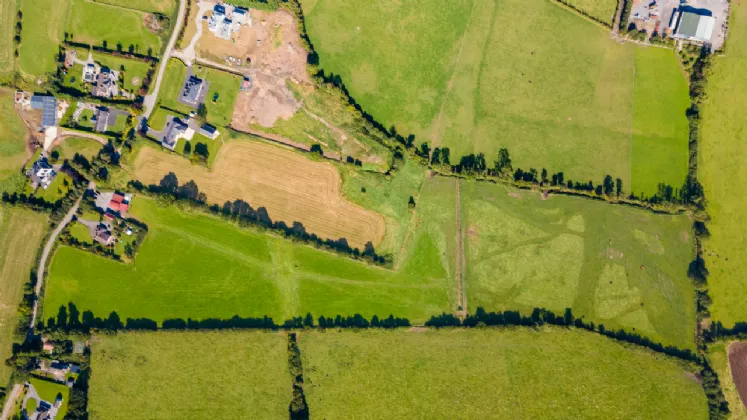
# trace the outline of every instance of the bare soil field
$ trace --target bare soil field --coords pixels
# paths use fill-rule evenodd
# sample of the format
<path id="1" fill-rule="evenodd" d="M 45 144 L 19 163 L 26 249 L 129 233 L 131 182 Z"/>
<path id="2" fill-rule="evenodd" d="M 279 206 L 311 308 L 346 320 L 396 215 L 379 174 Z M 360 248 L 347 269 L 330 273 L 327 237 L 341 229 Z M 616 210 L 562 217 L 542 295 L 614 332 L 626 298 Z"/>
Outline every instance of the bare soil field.
<path id="1" fill-rule="evenodd" d="M 287 88 L 285 79 L 258 73 L 253 79 L 253 87 L 251 91 L 239 93 L 234 109 L 232 125 L 242 130 L 250 124 L 256 124 L 266 127 L 272 127 L 279 118 L 287 119 L 293 116 L 302 105 L 295 99 L 292 92 Z"/>
<path id="2" fill-rule="evenodd" d="M 741 399 L 743 405 L 747 408 L 747 342 L 743 342 L 741 343 L 734 343 L 728 347 L 728 358 L 732 377 Z"/>
<path id="3" fill-rule="evenodd" d="M 206 194 L 210 203 L 220 204 L 238 199 L 246 200 L 253 208 L 265 207 L 273 220 L 284 220 L 289 226 L 295 221 L 301 222 L 308 232 L 315 233 L 321 237 L 334 239 L 345 238 L 351 246 L 362 248 L 370 240 L 376 247 L 385 235 L 385 222 L 383 216 L 346 201 L 341 194 L 341 180 L 339 172 L 332 164 L 313 161 L 280 147 L 253 141 L 233 141 L 222 146 L 217 156 L 213 171 L 191 163 L 182 157 L 172 154 L 167 154 L 150 147 L 143 147 L 134 162 L 135 178 L 147 184 L 158 183 L 168 172 L 174 172 L 181 184 L 193 179 L 201 191 Z"/>

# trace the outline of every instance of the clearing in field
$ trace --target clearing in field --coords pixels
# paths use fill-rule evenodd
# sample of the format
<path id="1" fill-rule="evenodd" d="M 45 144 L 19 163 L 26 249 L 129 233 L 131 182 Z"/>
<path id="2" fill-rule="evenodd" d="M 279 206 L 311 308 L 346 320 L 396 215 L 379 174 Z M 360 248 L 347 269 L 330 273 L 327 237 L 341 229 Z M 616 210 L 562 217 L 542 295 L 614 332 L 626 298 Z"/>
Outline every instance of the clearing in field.
<path id="1" fill-rule="evenodd" d="M 30 280 L 30 271 L 42 238 L 47 228 L 46 219 L 44 215 L 30 211 L 0 206 L 0 360 L 4 361 L 10 357 L 15 329 L 17 325 L 18 317 L 17 307 L 23 295 L 24 285 Z M 5 385 L 13 369 L 3 363 L 0 366 L 0 384 Z"/>
<path id="2" fill-rule="evenodd" d="M 211 331 L 207 332 L 170 332 L 148 333 L 129 332 L 112 335 L 94 336 L 92 345 L 91 370 L 88 410 L 92 418 L 111 419 L 160 418 L 287 418 L 293 383 L 288 370 L 286 346 L 287 339 L 284 333 Z"/>
<path id="3" fill-rule="evenodd" d="M 652 48 L 645 50 L 633 45 L 621 45 L 610 39 L 608 31 L 549 1 L 413 1 L 381 6 L 374 1 L 362 4 L 336 0 L 319 0 L 305 5 L 307 28 L 326 72 L 341 75 L 355 100 L 385 126 L 395 125 L 400 133 L 415 133 L 417 143 L 423 141 L 450 148 L 452 157 L 482 152 L 491 163 L 500 147 L 508 147 L 516 167 L 563 171 L 566 179 L 600 182 L 606 174 L 623 179 L 626 192 L 655 194 L 658 182 L 673 182 L 678 188 L 684 180 L 681 156 L 687 152 L 688 133 L 683 104 L 689 99 L 686 84 L 672 51 Z M 656 152 L 647 157 L 639 140 L 650 140 Z M 647 168 L 659 163 L 656 174 L 637 167 Z M 644 76 L 656 81 L 637 87 Z M 652 116 L 640 115 L 636 110 L 653 110 Z M 646 75 L 659 70 L 653 78 Z"/>
<path id="4" fill-rule="evenodd" d="M 0 192 L 6 191 L 11 192 L 20 192 L 27 183 L 26 178 L 20 173 L 25 161 L 31 157 L 32 153 L 27 147 L 26 138 L 28 134 L 22 120 L 18 116 L 14 108 L 13 92 L 8 89 L 0 89 L 0 133 L 3 133 L 0 137 Z"/>
<path id="5" fill-rule="evenodd" d="M 302 223 L 307 230 L 324 238 L 334 239 L 345 238 L 351 246 L 362 249 L 368 241 L 378 246 L 385 234 L 385 223 L 382 216 L 351 203 L 343 198 L 340 191 L 341 180 L 338 169 L 332 164 L 311 161 L 304 156 L 280 147 L 256 141 L 231 141 L 220 148 L 212 172 L 174 154 L 168 155 L 151 147 L 142 147 L 134 163 L 135 178 L 146 184 L 157 184 L 168 172 L 174 172 L 182 184 L 194 179 L 202 192 L 206 194 L 209 202 L 222 205 L 227 201 L 241 199 L 248 202 L 253 208 L 265 207 L 273 220 L 284 220 L 289 226 L 297 221 Z"/>
<path id="6" fill-rule="evenodd" d="M 70 0 L 21 0 L 21 7 L 23 18 L 22 41 L 20 51 L 20 66 L 22 71 L 32 76 L 42 76 L 56 70 L 56 63 L 59 44 L 63 41 L 63 34 L 70 11 L 71 5 Z"/>
<path id="7" fill-rule="evenodd" d="M 105 42 L 108 48 L 113 49 L 118 45 L 126 51 L 132 44 L 136 52 L 143 54 L 149 53 L 155 56 L 159 55 L 161 43 L 159 35 L 163 30 L 155 32 L 147 26 L 146 22 L 151 21 L 151 15 L 137 10 L 130 10 L 86 0 L 69 0 L 72 2 L 70 16 L 66 31 L 73 34 L 73 41 L 95 45 L 101 45 Z"/>
<path id="8" fill-rule="evenodd" d="M 427 186 L 419 196 L 417 214 L 397 271 L 372 266 L 252 229 L 242 229 L 215 217 L 189 213 L 144 197 L 137 197 L 130 212 L 149 226 L 149 233 L 132 264 L 124 264 L 65 246 L 60 247 L 53 258 L 45 291 L 44 319 L 56 315 L 60 306 L 73 302 L 81 311 L 90 310 L 102 318 L 115 310 L 122 319 L 144 317 L 160 322 L 169 318 L 228 318 L 232 316 L 270 316 L 279 321 L 311 312 L 315 316 L 332 316 L 358 313 L 369 318 L 374 315 L 407 317 L 413 322 L 423 322 L 432 315 L 453 310 L 455 298 L 452 257 L 455 251 L 445 249 L 454 234 L 453 213 L 453 181 L 443 185 L 437 183 Z"/>
<path id="9" fill-rule="evenodd" d="M 741 370 L 742 376 L 742 382 L 744 382 L 745 374 L 744 369 L 747 365 L 744 358 L 744 343 L 734 342 L 725 342 L 721 341 L 708 345 L 708 360 L 711 366 L 718 376 L 722 390 L 729 407 L 730 413 L 730 418 L 734 420 L 743 420 L 747 419 L 747 409 L 745 404 L 740 397 L 740 393 L 735 383 L 734 377 L 739 373 L 733 371 L 730 365 L 734 350 L 742 350 Z"/>
<path id="10" fill-rule="evenodd" d="M 747 108 L 747 80 L 744 76 L 744 69 L 747 64 L 747 3 L 732 3 L 731 10 L 727 55 L 713 58 L 715 63 L 708 77 L 707 97 L 701 109 L 703 119 L 699 144 L 698 178 L 704 187 L 708 203 L 707 211 L 711 219 L 708 226 L 712 237 L 704 241 L 704 256 L 710 275 L 708 279 L 709 293 L 713 300 L 711 311 L 713 319 L 720 321 L 727 327 L 733 326 L 736 322 L 747 321 L 747 278 L 745 274 L 747 270 L 747 214 L 742 210 L 747 204 L 747 199 L 740 191 L 747 179 L 747 167 L 743 164 L 747 158 L 747 149 L 743 146 L 747 140 L 747 122 L 742 111 Z"/>
<path id="11" fill-rule="evenodd" d="M 298 336 L 304 370 L 304 391 L 312 416 L 320 418 L 366 418 L 372 413 L 386 413 L 388 418 L 594 418 L 708 419 L 707 399 L 693 374 L 674 360 L 641 348 L 628 346 L 585 331 L 558 329 L 535 330 L 521 329 L 480 329 L 474 330 L 382 331 L 303 333 Z"/>
<path id="12" fill-rule="evenodd" d="M 13 39 L 15 35 L 15 28 L 17 8 L 17 3 L 13 0 L 0 0 L 0 73 L 7 72 L 13 70 L 15 60 L 14 57 L 15 45 Z"/>
<path id="13" fill-rule="evenodd" d="M 695 323 L 693 286 L 686 274 L 686 265 L 694 257 L 690 220 L 685 216 L 656 215 L 646 211 L 567 196 L 551 196 L 545 201 L 539 193 L 511 190 L 495 184 L 462 182 L 461 191 L 462 224 L 465 234 L 467 302 L 471 312 L 480 305 L 489 310 L 518 309 L 527 314 L 535 307 L 544 307 L 559 313 L 572 307 L 574 314 L 615 329 L 623 328 L 665 343 L 683 348 L 693 348 Z"/>

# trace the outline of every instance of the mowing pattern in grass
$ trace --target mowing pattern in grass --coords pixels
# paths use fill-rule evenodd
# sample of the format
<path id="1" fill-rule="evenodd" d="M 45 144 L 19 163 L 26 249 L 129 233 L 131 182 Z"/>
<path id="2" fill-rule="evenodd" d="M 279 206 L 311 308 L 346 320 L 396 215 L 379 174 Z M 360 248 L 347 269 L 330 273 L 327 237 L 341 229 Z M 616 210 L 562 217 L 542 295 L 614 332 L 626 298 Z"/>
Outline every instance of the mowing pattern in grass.
<path id="1" fill-rule="evenodd" d="M 146 54 L 151 47 L 153 56 L 159 54 L 161 41 L 159 37 L 147 29 L 144 23 L 146 13 L 134 10 L 129 10 L 100 3 L 96 3 L 86 0 L 71 0 L 72 4 L 71 16 L 67 26 L 67 32 L 72 33 L 76 42 L 81 42 L 93 45 L 102 45 L 105 40 L 108 48 L 114 49 L 118 43 L 122 45 L 122 49 L 127 50 L 130 45 L 134 46 L 136 52 Z"/>
<path id="2" fill-rule="evenodd" d="M 671 359 L 639 348 L 629 347 L 592 333 L 555 329 L 538 331 L 485 329 L 481 330 L 434 330 L 421 333 L 402 331 L 383 331 L 306 333 L 298 336 L 303 360 L 306 398 L 312 415 L 319 418 L 368 418 L 374 413 L 386 413 L 387 418 L 590 418 L 707 419 L 708 413 L 705 395 L 696 380 Z"/>
<path id="3" fill-rule="evenodd" d="M 58 410 L 57 418 L 64 419 L 68 407 L 70 388 L 64 385 L 48 381 L 35 378 L 32 378 L 28 381 L 33 385 L 39 396 L 43 400 L 53 404 L 60 393 L 62 396 L 62 403 Z"/>
<path id="4" fill-rule="evenodd" d="M 10 0 L 2 0 L 0 3 L 0 73 L 13 70 L 14 60 L 14 55 L 15 45 L 13 39 L 15 35 L 15 27 L 17 7 L 16 1 Z"/>
<path id="5" fill-rule="evenodd" d="M 617 6 L 617 0 L 563 0 L 563 2 L 571 5 L 581 11 L 592 17 L 612 25 Z"/>
<path id="6" fill-rule="evenodd" d="M 45 216 L 34 212 L 0 206 L 0 360 L 5 360 L 10 357 L 14 332 L 17 320 L 17 307 L 23 295 L 23 286 L 29 281 L 30 270 L 35 258 L 38 247 L 47 227 Z M 0 383 L 5 384 L 12 370 L 3 363 L 0 367 Z"/>
<path id="7" fill-rule="evenodd" d="M 689 237 L 690 222 L 686 216 L 654 215 L 646 211 L 564 196 L 553 196 L 543 201 L 540 194 L 521 191 L 511 191 L 495 184 L 462 182 L 463 225 L 466 230 L 467 274 L 466 281 L 468 307 L 484 306 L 487 310 L 520 309 L 527 312 L 533 307 L 544 307 L 560 313 L 566 308 L 572 308 L 575 314 L 609 327 L 624 328 L 682 348 L 692 348 L 695 319 L 693 306 L 694 292 L 685 268 L 693 256 L 692 241 Z"/>
<path id="8" fill-rule="evenodd" d="M 747 410 L 740 397 L 734 382 L 728 358 L 728 349 L 730 342 L 718 342 L 708 346 L 708 351 L 709 361 L 713 369 L 718 375 L 720 383 L 731 412 L 730 417 L 733 420 L 747 420 Z"/>
<path id="9" fill-rule="evenodd" d="M 173 207 L 162 207 L 154 200 L 137 196 L 133 202 L 132 214 L 149 225 L 149 232 L 132 265 L 126 265 L 64 246 L 59 249 L 53 259 L 45 294 L 45 317 L 54 316 L 61 305 L 74 302 L 81 311 L 90 310 L 103 317 L 113 310 L 123 317 L 146 317 L 158 321 L 177 317 L 201 319 L 209 317 L 254 316 L 268 315 L 278 320 L 311 312 L 317 316 L 360 313 L 365 316 L 394 314 L 421 323 L 431 315 L 452 310 L 454 299 L 452 270 L 446 261 L 448 257 L 437 247 L 454 235 L 445 229 L 453 225 L 453 214 L 447 226 L 439 230 L 438 217 L 449 205 L 442 197 L 449 194 L 436 186 L 421 201 L 418 217 L 422 217 L 405 256 L 405 262 L 397 272 L 370 266 L 273 236 L 242 230 L 213 217 L 184 213 Z"/>
<path id="10" fill-rule="evenodd" d="M 70 0 L 22 0 L 23 24 L 20 63 L 21 70 L 31 75 L 40 76 L 55 71 L 59 43 L 63 40 L 63 33 L 70 11 Z M 101 24 L 108 23 L 99 19 L 93 19 Z"/>
<path id="11" fill-rule="evenodd" d="M 97 2 L 133 9 L 149 12 L 155 12 L 170 16 L 174 10 L 177 2 L 173 0 L 94 0 Z"/>
<path id="12" fill-rule="evenodd" d="M 508 147 L 517 167 L 564 171 L 566 179 L 600 182 L 607 173 L 621 178 L 629 191 L 632 172 L 637 173 L 636 165 L 649 166 L 667 150 L 632 161 L 633 133 L 648 138 L 661 136 L 658 126 L 672 123 L 633 118 L 635 108 L 646 109 L 652 96 L 662 109 L 673 109 L 676 133 L 666 132 L 669 138 L 676 137 L 678 150 L 687 151 L 687 129 L 684 112 L 676 114 L 687 97 L 687 89 L 681 89 L 683 79 L 673 58 L 660 59 L 658 55 L 672 55 L 667 51 L 644 51 L 634 45 L 620 45 L 609 39 L 608 31 L 549 1 L 503 0 L 468 2 L 411 1 L 383 6 L 373 1 L 361 4 L 337 0 L 320 0 L 307 6 L 307 27 L 325 70 L 341 76 L 357 102 L 386 126 L 394 124 L 401 132 L 417 134 L 416 144 L 425 141 L 451 148 L 452 157 L 483 151 L 491 163 L 500 147 Z M 672 67 L 652 79 L 680 78 L 646 85 L 646 95 L 634 95 L 636 65 L 649 66 L 659 69 L 665 64 Z M 653 191 L 659 182 L 677 178 L 677 187 L 684 181 L 679 163 L 659 167 L 659 178 L 636 180 L 636 188 Z"/>
<path id="13" fill-rule="evenodd" d="M 20 172 L 25 160 L 30 157 L 30 153 L 26 149 L 25 143 L 26 129 L 23 123 L 16 113 L 14 107 L 12 90 L 6 89 L 0 89 L 0 134 L 0 179 L 0 192 L 5 191 L 18 191 L 27 183 L 25 178 Z"/>
<path id="14" fill-rule="evenodd" d="M 747 179 L 747 166 L 743 165 L 747 157 L 747 122 L 742 111 L 747 108 L 747 80 L 744 76 L 744 70 L 747 63 L 747 3 L 733 3 L 731 9 L 731 17 L 727 47 L 727 56 L 714 58 L 715 64 L 710 74 L 706 100 L 702 108 L 703 121 L 700 142 L 698 175 L 704 186 L 711 220 L 708 225 L 712 237 L 704 243 L 704 255 L 710 275 L 709 280 L 709 293 L 713 300 L 712 317 L 731 327 L 735 322 L 747 321 L 747 253 L 747 213 L 743 210 L 747 203 L 747 199 L 741 189 Z"/>
<path id="15" fill-rule="evenodd" d="M 287 418 L 287 407 L 291 397 L 291 379 L 288 372 L 285 335 L 281 333 L 247 332 L 199 332 L 123 333 L 94 337 L 91 363 L 92 373 L 89 395 L 89 412 L 92 418 L 112 419 L 159 418 Z"/>

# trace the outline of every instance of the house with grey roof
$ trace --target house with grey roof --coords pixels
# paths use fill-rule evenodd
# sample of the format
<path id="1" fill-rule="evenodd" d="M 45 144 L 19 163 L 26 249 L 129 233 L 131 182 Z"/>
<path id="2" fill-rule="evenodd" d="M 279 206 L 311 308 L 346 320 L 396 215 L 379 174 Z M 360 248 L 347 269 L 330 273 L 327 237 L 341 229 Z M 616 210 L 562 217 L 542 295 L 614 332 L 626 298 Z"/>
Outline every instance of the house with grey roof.
<path id="1" fill-rule="evenodd" d="M 108 127 L 109 118 L 110 114 L 108 108 L 104 107 L 97 107 L 93 118 L 95 121 L 94 131 L 99 132 L 106 132 Z"/>
<path id="2" fill-rule="evenodd" d="M 189 74 L 183 87 L 179 100 L 186 105 L 196 108 L 204 101 L 207 90 L 207 83 L 202 79 L 196 76 Z"/>
<path id="3" fill-rule="evenodd" d="M 166 132 L 162 139 L 161 144 L 165 147 L 173 151 L 176 146 L 178 139 L 186 135 L 189 129 L 189 126 L 178 118 L 174 117 L 167 123 Z"/>
<path id="4" fill-rule="evenodd" d="M 57 126 L 57 102 L 56 98 L 52 96 L 34 95 L 31 99 L 30 104 L 32 109 L 38 110 L 42 110 L 42 120 L 41 124 L 43 130 L 49 127 Z"/>

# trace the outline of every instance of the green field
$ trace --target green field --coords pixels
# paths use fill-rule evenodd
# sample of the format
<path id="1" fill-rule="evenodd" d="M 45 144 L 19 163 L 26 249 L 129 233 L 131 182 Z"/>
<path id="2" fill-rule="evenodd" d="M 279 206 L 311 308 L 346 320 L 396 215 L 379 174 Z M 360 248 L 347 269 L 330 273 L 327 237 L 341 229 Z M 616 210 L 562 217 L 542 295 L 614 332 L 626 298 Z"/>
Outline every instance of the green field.
<path id="1" fill-rule="evenodd" d="M 711 310 L 713 319 L 723 322 L 725 326 L 732 326 L 735 322 L 747 321 L 747 277 L 747 235 L 744 228 L 747 224 L 747 215 L 742 209 L 747 203 L 747 199 L 738 191 L 747 179 L 747 168 L 744 164 L 747 152 L 743 145 L 747 142 L 747 122 L 740 111 L 747 108 L 747 81 L 744 77 L 744 69 L 747 64 L 747 4 L 732 4 L 726 56 L 714 58 L 715 63 L 709 77 L 706 100 L 702 108 L 703 119 L 699 147 L 698 177 L 704 187 L 708 205 L 707 211 L 712 220 L 708 224 L 712 237 L 704 242 L 704 256 L 709 273 L 709 293 L 713 300 Z"/>
<path id="2" fill-rule="evenodd" d="M 54 203 L 66 196 L 72 184 L 72 180 L 69 175 L 62 173 L 58 173 L 46 189 L 39 187 L 36 191 L 34 195 L 39 198 L 41 198 L 50 203 Z"/>
<path id="3" fill-rule="evenodd" d="M 727 351 L 728 345 L 732 342 L 719 342 L 708 345 L 708 357 L 712 368 L 717 374 L 731 413 L 730 418 L 733 420 L 743 420 L 747 419 L 747 410 L 740 397 L 733 380 L 729 364 Z"/>
<path id="4" fill-rule="evenodd" d="M 195 332 L 124 333 L 94 337 L 92 346 L 91 375 L 88 408 L 91 418 L 112 419 L 163 418 L 287 418 L 288 406 L 291 399 L 291 380 L 288 370 L 286 350 L 286 336 L 281 333 L 245 332 Z"/>
<path id="5" fill-rule="evenodd" d="M 30 271 L 34 262 L 38 248 L 47 228 L 45 215 L 29 211 L 0 206 L 0 360 L 4 361 L 11 356 L 11 351 L 18 314 L 17 307 L 23 295 L 24 285 L 29 281 Z M 5 385 L 13 368 L 1 363 L 0 368 L 0 384 Z"/>
<path id="6" fill-rule="evenodd" d="M 676 158 L 687 152 L 687 123 L 681 105 L 688 100 L 687 89 L 672 52 L 661 49 L 644 49 L 611 41 L 608 31 L 549 1 L 414 1 L 382 6 L 375 2 L 361 4 L 337 0 L 304 1 L 307 28 L 325 71 L 340 75 L 356 101 L 385 126 L 395 125 L 401 133 L 415 133 L 417 143 L 424 141 L 451 148 L 453 160 L 464 154 L 484 152 L 491 164 L 501 146 L 509 149 L 515 166 L 565 172 L 566 179 L 600 182 L 606 174 L 622 178 L 629 193 L 632 176 L 636 191 L 655 192 L 657 184 L 675 179 L 678 187 L 685 180 L 679 160 L 659 168 L 653 179 L 645 169 L 666 153 L 672 153 L 669 144 L 650 146 L 657 151 L 650 157 L 632 151 L 635 137 L 662 140 L 660 126 L 672 126 L 676 133 L 664 130 L 677 148 Z M 651 97 L 661 109 L 671 110 L 676 122 L 651 120 L 660 116 L 671 117 L 669 111 L 656 111 L 648 118 L 635 117 L 636 109 L 652 108 Z M 645 83 L 645 95 L 635 85 L 644 83 L 637 70 L 640 66 L 658 74 Z"/>
<path id="7" fill-rule="evenodd" d="M 106 54 L 99 54 L 95 53 L 93 56 L 95 61 L 102 65 L 110 68 L 119 72 L 124 67 L 124 81 L 123 85 L 124 89 L 133 93 L 137 93 L 138 89 L 142 86 L 142 82 L 145 78 L 150 67 L 150 64 L 141 61 L 128 59 Z M 133 79 L 136 79 L 137 84 L 133 83 Z"/>
<path id="8" fill-rule="evenodd" d="M 563 0 L 564 2 L 569 4 L 592 17 L 611 25 L 613 21 L 617 6 L 617 0 Z"/>
<path id="9" fill-rule="evenodd" d="M 57 418 L 64 419 L 68 407 L 70 388 L 64 385 L 48 381 L 35 378 L 32 378 L 28 381 L 33 385 L 41 399 L 50 403 L 53 404 L 60 393 L 62 396 L 62 403 L 58 411 Z"/>
<path id="10" fill-rule="evenodd" d="M 15 29 L 17 6 L 16 0 L 2 0 L 0 3 L 0 73 L 7 72 L 13 70 L 15 60 L 14 56 L 15 46 L 13 39 L 15 35 Z"/>
<path id="11" fill-rule="evenodd" d="M 298 338 L 304 367 L 305 393 L 312 417 L 332 419 L 355 418 L 392 418 L 519 418 L 566 419 L 571 418 L 708 419 L 708 409 L 705 396 L 696 379 L 674 361 L 659 354 L 629 346 L 587 332 L 558 329 L 533 331 L 526 329 L 480 329 L 415 332 L 401 331 L 384 331 L 301 333 Z"/>
<path id="12" fill-rule="evenodd" d="M 102 146 L 101 144 L 93 140 L 86 138 L 69 137 L 64 139 L 59 145 L 55 146 L 54 150 L 58 151 L 59 155 L 58 161 L 72 160 L 75 154 L 77 153 L 89 159 L 97 155 Z"/>
<path id="13" fill-rule="evenodd" d="M 130 45 L 134 46 L 136 52 L 146 54 L 150 48 L 154 56 L 159 55 L 161 43 L 159 36 L 148 30 L 144 24 L 145 13 L 134 10 L 129 10 L 84 0 L 70 0 L 72 5 L 71 15 L 66 29 L 68 33 L 73 33 L 73 41 L 96 45 L 102 45 L 105 40 L 108 48 L 115 49 L 118 43 L 122 45 L 122 50 L 127 50 Z"/>
<path id="14" fill-rule="evenodd" d="M 180 111 L 185 114 L 189 114 L 190 109 L 177 101 L 183 87 L 187 73 L 187 68 L 180 60 L 172 58 L 167 62 L 167 68 L 163 77 L 159 94 L 159 101 L 162 106 Z"/>
<path id="15" fill-rule="evenodd" d="M 693 242 L 690 237 L 691 221 L 685 216 L 656 215 L 632 208 L 565 196 L 551 196 L 544 201 L 539 193 L 513 191 L 495 184 L 463 182 L 461 194 L 467 268 L 465 279 L 468 307 L 473 312 L 479 305 L 489 310 L 519 309 L 528 314 L 533 307 L 544 307 L 561 314 L 565 308 L 572 308 L 575 314 L 606 326 L 634 331 L 658 341 L 684 348 L 694 348 L 695 315 L 693 306 L 694 291 L 686 272 L 687 263 L 694 258 Z"/>
<path id="16" fill-rule="evenodd" d="M 21 0 L 21 9 L 23 13 L 23 19 L 22 42 L 20 52 L 20 66 L 24 73 L 36 76 L 41 76 L 55 71 L 59 43 L 63 41 L 63 33 L 70 11 L 70 0 Z"/>
<path id="17" fill-rule="evenodd" d="M 17 116 L 14 106 L 13 92 L 8 89 L 0 89 L 0 131 L 3 135 L 0 138 L 0 191 L 18 192 L 22 191 L 23 186 L 27 184 L 26 178 L 20 173 L 26 160 L 31 157 L 29 152 L 26 149 L 26 129 L 21 119 Z"/>
<path id="18" fill-rule="evenodd" d="M 94 0 L 97 2 L 133 9 L 149 12 L 154 12 L 164 14 L 168 16 L 173 12 L 177 3 L 175 0 Z"/>
<path id="19" fill-rule="evenodd" d="M 72 237 L 76 239 L 80 242 L 86 244 L 93 244 L 93 240 L 89 231 L 87 227 L 83 224 L 76 222 L 72 222 L 69 226 L 70 233 Z"/>

